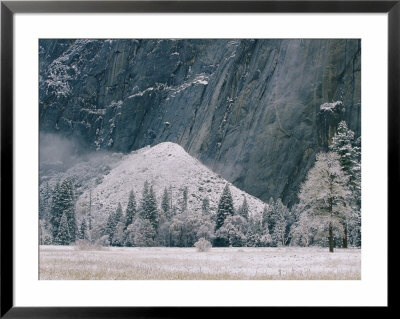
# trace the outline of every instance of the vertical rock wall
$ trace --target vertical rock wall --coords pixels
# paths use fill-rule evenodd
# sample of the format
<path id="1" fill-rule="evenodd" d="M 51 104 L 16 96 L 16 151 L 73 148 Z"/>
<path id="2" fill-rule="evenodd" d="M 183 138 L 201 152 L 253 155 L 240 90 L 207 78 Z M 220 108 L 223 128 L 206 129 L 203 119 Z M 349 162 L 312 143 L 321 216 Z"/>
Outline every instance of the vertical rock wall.
<path id="1" fill-rule="evenodd" d="M 339 121 L 344 119 L 358 137 L 361 131 L 361 42 L 357 40 L 159 40 L 40 40 L 40 94 L 39 109 L 40 131 L 54 132 L 77 139 L 92 150 L 104 149 L 125 152 L 166 141 L 175 142 L 183 146 L 185 150 L 243 190 L 264 200 L 280 197 L 287 203 L 291 204 L 296 201 L 298 188 L 309 168 L 313 165 L 316 152 L 326 149 Z M 342 101 L 337 108 L 320 110 L 322 103 Z"/>

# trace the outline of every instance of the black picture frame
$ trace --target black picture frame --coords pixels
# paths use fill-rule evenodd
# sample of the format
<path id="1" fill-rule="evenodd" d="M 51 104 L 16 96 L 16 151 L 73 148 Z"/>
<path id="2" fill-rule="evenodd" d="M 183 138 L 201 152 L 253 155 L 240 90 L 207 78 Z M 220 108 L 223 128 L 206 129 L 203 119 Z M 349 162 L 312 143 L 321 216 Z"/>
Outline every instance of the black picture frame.
<path id="1" fill-rule="evenodd" d="M 225 307 L 212 308 L 170 307 L 157 308 L 131 307 L 63 307 L 56 308 L 38 307 L 15 307 L 13 301 L 13 102 L 13 21 L 15 13 L 117 13 L 121 12 L 196 13 L 244 12 L 249 13 L 263 12 L 278 13 L 388 13 L 388 19 L 388 167 L 388 218 L 390 218 L 390 212 L 395 213 L 397 191 L 399 184 L 399 121 L 400 73 L 400 1 L 366 1 L 362 0 L 350 1 L 262 1 L 193 1 L 1 1 L 1 282 L 1 318 L 149 318 L 170 318 L 200 316 L 226 316 Z M 291 311 L 297 315 L 311 311 L 306 307 L 291 307 Z M 249 308 L 234 309 L 235 315 L 249 316 Z M 380 309 L 390 309 L 390 297 L 387 306 Z M 329 314 L 334 314 L 339 309 L 331 309 Z M 391 243 L 388 236 L 388 248 Z"/>

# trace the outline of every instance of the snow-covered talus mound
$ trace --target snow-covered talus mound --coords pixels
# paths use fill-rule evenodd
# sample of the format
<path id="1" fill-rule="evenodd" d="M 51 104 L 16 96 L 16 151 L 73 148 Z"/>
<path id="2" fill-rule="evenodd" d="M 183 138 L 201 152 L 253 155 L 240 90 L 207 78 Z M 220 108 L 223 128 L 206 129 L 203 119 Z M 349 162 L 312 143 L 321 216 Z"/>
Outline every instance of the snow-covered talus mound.
<path id="1" fill-rule="evenodd" d="M 246 196 L 249 207 L 249 214 L 261 213 L 265 204 L 260 200 L 240 190 L 232 185 L 191 156 L 180 146 L 174 143 L 165 142 L 152 147 L 146 147 L 124 156 L 118 165 L 105 176 L 102 183 L 96 186 L 92 191 L 92 214 L 96 222 L 103 222 L 110 212 L 116 210 L 119 202 L 125 210 L 128 201 L 129 193 L 133 189 L 138 205 L 142 196 L 143 186 L 146 180 L 153 186 L 160 206 L 164 188 L 171 188 L 173 205 L 178 206 L 182 197 L 184 187 L 188 187 L 188 208 L 191 213 L 201 212 L 203 198 L 209 198 L 210 208 L 215 212 L 225 184 L 229 183 L 236 210 L 238 209 Z M 85 191 L 78 201 L 78 205 L 84 205 L 89 203 L 89 191 Z"/>

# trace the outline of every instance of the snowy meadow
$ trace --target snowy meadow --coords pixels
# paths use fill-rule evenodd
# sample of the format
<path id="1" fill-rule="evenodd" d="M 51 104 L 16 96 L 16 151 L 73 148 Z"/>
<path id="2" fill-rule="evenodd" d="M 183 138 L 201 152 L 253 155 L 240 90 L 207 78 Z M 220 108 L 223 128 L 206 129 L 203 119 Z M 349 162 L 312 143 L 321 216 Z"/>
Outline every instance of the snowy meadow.
<path id="1" fill-rule="evenodd" d="M 40 280 L 47 280 L 361 280 L 361 249 L 336 249 L 334 255 L 325 248 L 284 247 L 280 248 L 266 247 L 259 248 L 241 247 L 212 248 L 206 252 L 198 252 L 196 248 L 138 247 L 133 248 L 123 247 L 102 247 L 97 250 L 91 250 L 70 246 L 40 246 Z"/>

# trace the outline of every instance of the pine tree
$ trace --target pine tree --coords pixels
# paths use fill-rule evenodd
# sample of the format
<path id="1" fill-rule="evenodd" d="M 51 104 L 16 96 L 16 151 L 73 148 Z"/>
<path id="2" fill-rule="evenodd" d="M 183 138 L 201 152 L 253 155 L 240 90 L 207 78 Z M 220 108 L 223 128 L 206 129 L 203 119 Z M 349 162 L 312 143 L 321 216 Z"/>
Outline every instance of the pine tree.
<path id="1" fill-rule="evenodd" d="M 54 188 L 52 194 L 52 203 L 50 211 L 50 220 L 52 236 L 55 239 L 57 236 L 60 223 L 63 212 L 61 205 L 60 192 L 60 185 L 57 181 L 57 183 Z"/>
<path id="2" fill-rule="evenodd" d="M 87 232 L 87 227 L 86 220 L 87 219 L 83 218 L 82 221 L 79 231 L 78 238 L 84 240 L 88 239 Z"/>
<path id="3" fill-rule="evenodd" d="M 227 183 L 220 198 L 217 213 L 217 217 L 216 230 L 220 228 L 223 224 L 227 216 L 229 215 L 233 216 L 234 214 L 234 209 L 232 196 L 228 185 Z"/>
<path id="4" fill-rule="evenodd" d="M 105 229 L 105 233 L 108 237 L 108 242 L 112 245 L 114 235 L 115 235 L 116 226 L 115 219 L 115 213 L 113 212 L 111 212 L 107 220 Z"/>
<path id="5" fill-rule="evenodd" d="M 127 206 L 126 210 L 125 219 L 125 230 L 132 222 L 136 214 L 136 202 L 134 194 L 132 190 L 130 192 Z"/>
<path id="6" fill-rule="evenodd" d="M 158 206 L 155 193 L 152 185 L 150 188 L 149 194 L 148 211 L 148 219 L 153 226 L 155 230 L 157 230 L 159 223 L 159 215 Z"/>
<path id="7" fill-rule="evenodd" d="M 123 214 L 122 207 L 120 203 L 118 203 L 118 205 L 115 216 L 116 223 L 120 222 L 122 220 L 123 216 Z"/>
<path id="8" fill-rule="evenodd" d="M 69 245 L 71 241 L 71 237 L 69 231 L 69 226 L 66 213 L 63 213 L 62 217 L 60 221 L 59 230 L 58 228 L 58 233 L 55 239 L 55 243 L 58 245 Z"/>
<path id="9" fill-rule="evenodd" d="M 140 212 L 140 217 L 145 220 L 147 220 L 151 223 L 155 230 L 159 229 L 158 228 L 159 220 L 159 213 L 157 208 L 157 204 L 156 197 L 154 192 L 153 185 L 149 188 L 145 186 L 144 190 L 143 195 Z"/>
<path id="10" fill-rule="evenodd" d="M 161 210 L 166 219 L 170 221 L 172 217 L 171 200 L 171 196 L 167 188 L 165 186 L 164 190 L 161 203 Z"/>
<path id="11" fill-rule="evenodd" d="M 280 198 L 278 198 L 275 204 L 274 213 L 275 225 L 272 231 L 271 235 L 273 239 L 278 246 L 285 246 L 289 239 L 290 228 L 289 224 L 290 220 L 290 212 L 288 208 L 283 204 Z"/>
<path id="12" fill-rule="evenodd" d="M 244 197 L 242 204 L 238 211 L 238 214 L 247 220 L 248 220 L 249 214 L 249 209 L 246 197 Z"/>
<path id="13" fill-rule="evenodd" d="M 53 239 L 50 231 L 49 230 L 49 225 L 47 221 L 45 220 L 40 220 L 39 225 L 39 239 L 40 245 L 51 245 L 53 241 Z"/>
<path id="14" fill-rule="evenodd" d="M 63 209 L 67 216 L 70 238 L 71 238 L 71 242 L 74 242 L 76 238 L 77 231 L 77 227 L 75 215 L 75 199 L 73 185 L 71 180 L 69 179 L 65 179 L 67 180 L 64 180 L 60 187 L 63 197 Z"/>
<path id="15" fill-rule="evenodd" d="M 361 137 L 355 141 L 354 132 L 349 129 L 345 121 L 341 121 L 338 126 L 337 132 L 333 138 L 330 147 L 330 149 L 338 154 L 341 167 L 345 173 L 349 178 L 349 187 L 352 194 L 352 205 L 354 209 L 352 218 L 361 221 L 360 215 L 361 203 L 361 166 L 360 162 L 361 152 Z M 343 248 L 347 248 L 347 238 L 348 224 L 349 220 L 343 220 L 343 228 L 344 232 L 343 241 Z M 361 227 L 356 226 L 359 232 Z M 361 233 L 359 233 L 358 237 L 361 237 Z"/>
<path id="16" fill-rule="evenodd" d="M 58 234 L 58 230 L 62 216 L 65 212 L 69 229 L 69 233 L 71 242 L 75 241 L 77 231 L 77 227 L 75 219 L 75 201 L 72 181 L 66 178 L 61 184 L 57 183 L 53 191 L 52 198 L 52 203 L 50 213 L 51 214 L 50 219 L 51 226 L 53 238 L 56 238 Z"/>
<path id="17" fill-rule="evenodd" d="M 105 232 L 108 237 L 108 238 L 110 245 L 114 245 L 114 237 L 116 233 L 116 228 L 119 222 L 121 221 L 123 217 L 122 212 L 122 207 L 120 203 L 118 203 L 118 206 L 116 211 L 115 212 L 111 212 L 107 220 Z"/>
<path id="18" fill-rule="evenodd" d="M 39 201 L 39 219 L 43 220 L 50 221 L 51 198 L 51 190 L 48 182 L 42 184 L 40 188 Z"/>
<path id="19" fill-rule="evenodd" d="M 222 194 L 220 198 L 217 213 L 217 219 L 215 229 L 216 233 L 223 225 L 225 220 L 229 215 L 233 216 L 235 212 L 234 209 L 232 196 L 228 184 L 226 184 Z M 220 237 L 216 237 L 215 241 L 215 245 L 218 246 L 226 246 L 229 244 L 228 243 L 224 238 Z"/>
<path id="20" fill-rule="evenodd" d="M 268 230 L 270 234 L 272 233 L 274 228 L 275 228 L 275 222 L 276 222 L 274 217 L 275 203 L 275 202 L 272 197 L 271 197 L 268 202 L 269 203 L 265 205 L 264 208 L 262 216 L 262 227 L 264 228 L 268 228 Z"/>
<path id="21" fill-rule="evenodd" d="M 189 187 L 185 186 L 182 193 L 181 208 L 181 213 L 185 213 L 187 211 L 188 199 L 188 188 Z"/>
<path id="22" fill-rule="evenodd" d="M 329 251 L 333 253 L 333 229 L 338 223 L 342 223 L 343 219 L 349 214 L 351 193 L 347 184 L 349 179 L 342 169 L 339 160 L 339 155 L 333 152 L 321 153 L 317 154 L 316 161 L 314 167 L 308 172 L 306 181 L 301 186 L 298 196 L 300 200 L 300 204 L 304 212 L 328 227 L 329 231 Z"/>
<path id="23" fill-rule="evenodd" d="M 339 160 L 342 168 L 345 173 L 349 176 L 349 184 L 350 190 L 357 193 L 357 196 L 360 191 L 360 180 L 361 168 L 359 159 L 360 157 L 360 145 L 359 147 L 360 139 L 356 140 L 355 141 L 354 132 L 349 129 L 345 121 L 341 121 L 338 126 L 337 132 L 333 138 L 330 147 L 331 150 L 335 152 L 340 156 Z"/>

